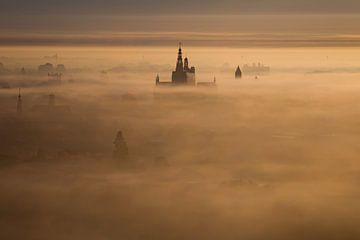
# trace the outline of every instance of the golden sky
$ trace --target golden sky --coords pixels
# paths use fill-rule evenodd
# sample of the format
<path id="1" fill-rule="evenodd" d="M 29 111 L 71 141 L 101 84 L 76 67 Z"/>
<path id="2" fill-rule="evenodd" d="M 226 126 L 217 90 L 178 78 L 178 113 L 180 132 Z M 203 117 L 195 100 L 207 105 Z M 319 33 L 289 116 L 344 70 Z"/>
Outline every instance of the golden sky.
<path id="1" fill-rule="evenodd" d="M 311 1 L 267 0 L 243 0 L 207 1 L 201 0 L 191 1 L 187 0 L 181 1 L 140 0 L 136 1 L 122 0 L 118 1 L 112 0 L 64 1 L 42 0 L 29 1 L 21 0 L 3 0 L 0 10 L 0 45 L 4 46 L 15 45 L 49 45 L 92 45 L 109 46 L 127 45 L 134 46 L 173 45 L 180 40 L 195 46 L 238 46 L 243 47 L 256 46 L 359 46 L 360 26 L 360 2 L 353 0 L 315 0 Z"/>

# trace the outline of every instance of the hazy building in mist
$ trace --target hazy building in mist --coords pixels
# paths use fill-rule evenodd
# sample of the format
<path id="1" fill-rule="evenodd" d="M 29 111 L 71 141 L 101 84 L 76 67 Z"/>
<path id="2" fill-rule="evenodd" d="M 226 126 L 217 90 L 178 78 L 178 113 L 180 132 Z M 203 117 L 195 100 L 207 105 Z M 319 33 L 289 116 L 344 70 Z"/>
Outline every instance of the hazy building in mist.
<path id="1" fill-rule="evenodd" d="M 58 73 L 62 73 L 66 72 L 66 69 L 64 64 L 58 64 L 56 68 L 56 70 Z"/>
<path id="2" fill-rule="evenodd" d="M 48 82 L 49 84 L 60 85 L 62 82 L 62 73 L 57 72 L 55 73 L 48 73 Z"/>
<path id="3" fill-rule="evenodd" d="M 47 64 L 40 65 L 38 68 L 38 71 L 41 73 L 48 73 L 46 74 L 54 72 L 55 69 L 54 68 L 53 64 L 49 63 L 45 63 Z"/>
<path id="4" fill-rule="evenodd" d="M 118 131 L 118 132 L 115 139 L 113 143 L 114 143 L 113 159 L 114 159 L 122 161 L 126 161 L 128 158 L 128 148 L 123 136 L 122 131 Z"/>
<path id="5" fill-rule="evenodd" d="M 6 74 L 10 73 L 10 70 L 9 70 L 5 67 L 3 63 L 0 62 L 0 74 Z"/>
<path id="6" fill-rule="evenodd" d="M 178 50 L 178 55 L 176 64 L 175 71 L 172 72 L 172 81 L 170 82 L 160 82 L 159 76 L 157 76 L 156 81 L 156 85 L 191 85 L 195 86 L 195 67 L 189 67 L 189 62 L 188 58 L 185 58 L 183 62 L 181 43 Z"/>
<path id="7" fill-rule="evenodd" d="M 243 65 L 243 69 L 244 73 L 249 74 L 265 74 L 270 72 L 270 67 L 265 65 L 261 63 L 253 63 L 252 65 L 246 64 Z"/>
<path id="8" fill-rule="evenodd" d="M 235 78 L 239 78 L 238 79 L 242 77 L 242 72 L 239 66 L 238 66 L 235 72 Z"/>
<path id="9" fill-rule="evenodd" d="M 44 113 L 50 113 L 61 116 L 62 115 L 66 115 L 72 112 L 69 106 L 65 105 L 57 105 L 56 102 L 56 98 L 55 94 L 52 93 L 48 95 L 48 104 L 38 104 L 33 106 L 32 110 L 33 112 Z"/>
<path id="10" fill-rule="evenodd" d="M 49 83 L 61 83 L 61 80 L 62 74 L 66 72 L 66 70 L 65 65 L 61 64 L 58 64 L 55 68 L 54 65 L 50 63 L 45 63 L 47 64 L 40 65 L 38 68 L 38 72 L 42 74 L 46 74 L 48 75 Z"/>
<path id="11" fill-rule="evenodd" d="M 52 56 L 44 56 L 43 59 L 51 61 L 57 61 L 58 59 L 58 54 L 56 54 Z"/>

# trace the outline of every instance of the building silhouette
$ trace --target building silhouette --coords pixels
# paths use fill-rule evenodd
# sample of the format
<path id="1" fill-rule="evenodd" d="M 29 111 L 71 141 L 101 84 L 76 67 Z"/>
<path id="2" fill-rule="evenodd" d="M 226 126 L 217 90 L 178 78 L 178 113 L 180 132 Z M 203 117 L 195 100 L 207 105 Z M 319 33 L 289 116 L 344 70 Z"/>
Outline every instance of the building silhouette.
<path id="1" fill-rule="evenodd" d="M 178 55 L 175 69 L 176 70 L 172 72 L 172 81 L 170 82 L 160 82 L 160 79 L 158 75 L 156 78 L 156 85 L 190 85 L 195 86 L 195 67 L 189 67 L 189 62 L 188 58 L 185 58 L 183 62 L 181 43 L 179 44 Z"/>
<path id="2" fill-rule="evenodd" d="M 57 73 L 48 73 L 48 83 L 50 84 L 57 85 L 61 85 L 62 83 L 62 73 L 55 72 Z"/>
<path id="3" fill-rule="evenodd" d="M 175 84 L 184 84 L 195 85 L 195 67 L 193 67 L 189 68 L 189 65 L 188 58 L 185 58 L 183 63 L 182 53 L 181 44 L 179 44 L 178 56 L 175 71 L 172 72 L 172 82 Z"/>
<path id="4" fill-rule="evenodd" d="M 242 76 L 242 72 L 239 66 L 238 66 L 235 72 L 235 78 L 241 78 Z"/>
<path id="5" fill-rule="evenodd" d="M 270 72 L 270 67 L 265 65 L 261 63 L 253 63 L 252 65 L 246 64 L 243 65 L 243 70 L 245 74 L 257 74 L 261 75 L 262 74 L 266 74 Z"/>
<path id="6" fill-rule="evenodd" d="M 40 65 L 38 68 L 38 71 L 42 73 L 48 73 L 46 74 L 54 72 L 55 69 L 54 68 L 53 64 L 49 63 L 45 63 L 47 64 Z"/>
<path id="7" fill-rule="evenodd" d="M 61 116 L 62 115 L 67 115 L 71 113 L 71 110 L 69 106 L 65 105 L 58 105 L 56 102 L 56 95 L 52 93 L 51 92 L 48 96 L 48 104 L 38 104 L 33 106 L 31 110 L 34 112 L 43 113 L 49 113 Z"/>
<path id="8" fill-rule="evenodd" d="M 40 65 L 38 68 L 38 72 L 42 74 L 47 74 L 48 78 L 48 83 L 50 84 L 59 85 L 62 83 L 61 78 L 62 80 L 62 76 L 66 71 L 65 65 L 61 64 L 58 64 L 55 68 L 54 65 L 50 63 L 45 63 L 47 64 Z"/>
<path id="9" fill-rule="evenodd" d="M 63 73 L 66 72 L 66 69 L 64 64 L 59 64 L 57 65 L 55 70 L 59 73 Z"/>

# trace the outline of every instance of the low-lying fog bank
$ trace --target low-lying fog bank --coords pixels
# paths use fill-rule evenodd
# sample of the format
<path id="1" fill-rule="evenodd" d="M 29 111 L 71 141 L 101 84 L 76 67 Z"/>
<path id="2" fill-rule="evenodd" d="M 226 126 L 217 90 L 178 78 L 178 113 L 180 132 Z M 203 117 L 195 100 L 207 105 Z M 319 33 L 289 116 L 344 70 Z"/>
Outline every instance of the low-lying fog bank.
<path id="1" fill-rule="evenodd" d="M 74 82 L 67 82 L 59 86 L 34 86 L 21 89 L 22 113 L 16 113 L 18 92 L 16 88 L 0 89 L 0 197 L 0 239 L 265 239 L 358 239 L 360 235 L 357 225 L 360 208 L 358 204 L 360 196 L 358 188 L 360 168 L 358 163 L 360 136 L 359 73 L 324 73 L 320 74 L 276 73 L 259 77 L 247 76 L 235 81 L 233 73 L 217 72 L 217 88 L 156 88 L 154 72 L 146 71 L 141 74 L 131 72 L 107 73 L 106 77 L 100 74 L 90 79 L 86 73 L 73 74 Z M 115 136 L 121 129 L 128 148 L 130 165 L 112 158 Z M 212 72 L 202 72 L 202 79 L 212 79 Z M 50 94 L 55 95 L 55 104 L 50 101 Z"/>

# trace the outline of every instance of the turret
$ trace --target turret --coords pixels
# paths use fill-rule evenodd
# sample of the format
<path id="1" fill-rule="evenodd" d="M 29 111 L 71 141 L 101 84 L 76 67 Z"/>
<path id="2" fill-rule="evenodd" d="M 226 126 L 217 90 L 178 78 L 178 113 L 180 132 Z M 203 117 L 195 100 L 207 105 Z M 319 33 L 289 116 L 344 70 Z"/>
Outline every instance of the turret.
<path id="1" fill-rule="evenodd" d="M 189 71 L 190 70 L 189 67 L 188 58 L 185 58 L 184 61 L 184 69 L 185 71 Z"/>

